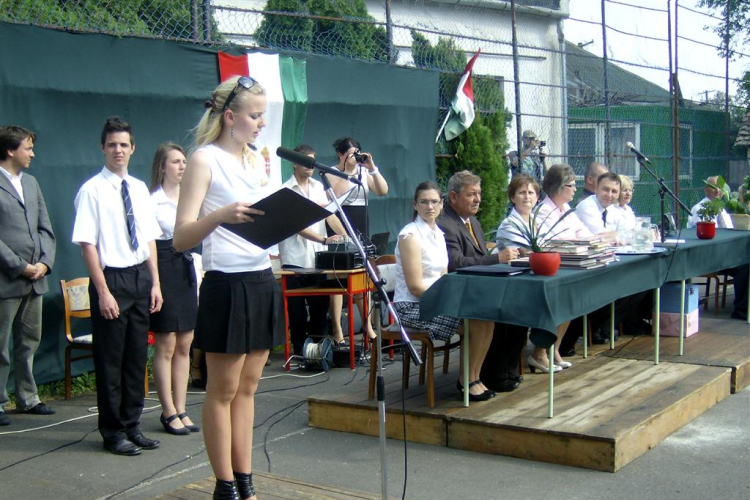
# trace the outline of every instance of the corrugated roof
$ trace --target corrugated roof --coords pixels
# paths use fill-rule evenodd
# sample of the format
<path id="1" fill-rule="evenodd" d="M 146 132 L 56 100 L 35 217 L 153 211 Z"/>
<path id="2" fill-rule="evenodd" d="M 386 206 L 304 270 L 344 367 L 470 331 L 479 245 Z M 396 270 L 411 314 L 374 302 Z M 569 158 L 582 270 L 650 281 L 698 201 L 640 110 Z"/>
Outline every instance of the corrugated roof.
<path id="1" fill-rule="evenodd" d="M 590 106 L 604 103 L 604 82 L 603 59 L 585 50 L 570 42 L 566 42 L 567 58 L 566 70 L 567 72 L 569 104 L 573 106 Z M 637 75 L 614 64 L 610 63 L 608 67 L 608 86 L 611 105 L 644 104 L 651 105 L 655 104 L 668 105 L 670 98 L 669 91 Z M 668 76 L 665 71 L 665 84 L 668 84 Z"/>

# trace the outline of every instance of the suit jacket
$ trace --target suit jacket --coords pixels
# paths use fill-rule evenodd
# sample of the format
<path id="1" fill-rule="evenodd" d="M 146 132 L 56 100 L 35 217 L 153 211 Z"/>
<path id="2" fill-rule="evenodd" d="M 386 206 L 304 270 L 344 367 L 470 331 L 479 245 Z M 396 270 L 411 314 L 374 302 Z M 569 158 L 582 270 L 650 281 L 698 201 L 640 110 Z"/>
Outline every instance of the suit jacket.
<path id="1" fill-rule="evenodd" d="M 475 243 L 468 229 L 461 218 L 447 202 L 442 213 L 437 220 L 437 224 L 444 233 L 449 260 L 448 271 L 453 272 L 458 268 L 475 265 L 487 265 L 499 263 L 497 255 L 488 255 L 484 234 L 479 222 L 473 216 L 469 218 L 472 229 L 478 241 L 479 245 Z"/>
<path id="2" fill-rule="evenodd" d="M 0 248 L 0 298 L 10 298 L 28 295 L 32 290 L 37 294 L 43 294 L 49 290 L 45 276 L 34 282 L 21 275 L 27 264 L 44 263 L 51 271 L 55 257 L 55 239 L 44 200 L 38 184 L 35 178 L 24 173 L 21 179 L 25 203 L 21 201 L 15 189 L 5 175 L 0 174 Z"/>

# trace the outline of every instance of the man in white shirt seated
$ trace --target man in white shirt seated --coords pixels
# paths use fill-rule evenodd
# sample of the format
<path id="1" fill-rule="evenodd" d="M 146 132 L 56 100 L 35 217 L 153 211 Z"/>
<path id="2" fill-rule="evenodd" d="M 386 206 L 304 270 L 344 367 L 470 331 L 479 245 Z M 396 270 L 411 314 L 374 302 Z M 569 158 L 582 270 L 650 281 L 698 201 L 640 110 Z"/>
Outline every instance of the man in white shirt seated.
<path id="1" fill-rule="evenodd" d="M 711 176 L 706 179 L 706 183 L 704 190 L 706 197 L 691 208 L 691 216 L 687 223 L 687 228 L 693 228 L 700 220 L 698 213 L 698 211 L 703 204 L 720 198 L 722 193 L 720 189 L 712 187 L 709 184 L 716 186 L 718 180 L 718 176 Z M 726 210 L 722 210 L 715 220 L 715 224 L 720 228 L 733 228 L 732 220 Z"/>
<path id="2" fill-rule="evenodd" d="M 343 240 L 340 235 L 345 235 L 346 231 L 336 215 L 333 214 L 279 243 L 281 261 L 285 269 L 300 268 L 315 268 L 315 252 L 325 250 L 325 245 Z M 301 355 L 307 335 L 321 337 L 325 334 L 329 297 L 325 296 L 288 298 L 289 325 L 290 336 L 294 354 Z M 323 184 L 312 178 L 314 169 L 294 164 L 294 173 L 283 185 L 314 202 L 326 207 L 329 202 Z M 326 280 L 324 275 L 298 275 L 287 278 L 287 288 L 292 289 L 316 285 Z M 315 153 L 312 147 L 302 143 L 293 151 L 315 158 Z M 325 221 L 329 224 L 337 235 L 326 237 Z M 339 343 L 343 342 L 343 337 L 334 339 Z"/>
<path id="3" fill-rule="evenodd" d="M 595 196 L 589 196 L 576 206 L 576 215 L 593 234 L 612 239 L 616 238 L 618 221 L 621 216 L 614 204 L 618 202 L 621 184 L 619 176 L 609 171 L 599 176 L 596 189 Z"/>

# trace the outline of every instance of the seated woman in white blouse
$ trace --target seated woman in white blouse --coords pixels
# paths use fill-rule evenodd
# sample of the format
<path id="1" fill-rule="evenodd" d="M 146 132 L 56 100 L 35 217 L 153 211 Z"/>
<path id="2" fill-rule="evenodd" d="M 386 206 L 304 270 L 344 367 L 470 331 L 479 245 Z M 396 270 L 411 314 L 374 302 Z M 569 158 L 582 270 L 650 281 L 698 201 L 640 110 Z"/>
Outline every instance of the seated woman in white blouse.
<path id="1" fill-rule="evenodd" d="M 620 174 L 621 187 L 619 201 L 615 206 L 617 210 L 619 210 L 620 217 L 618 225 L 618 232 L 625 230 L 632 231 L 635 229 L 636 221 L 636 217 L 630 205 L 633 195 L 633 181 L 629 176 Z"/>
<path id="2" fill-rule="evenodd" d="M 427 321 L 420 320 L 419 300 L 423 293 L 447 271 L 448 257 L 444 235 L 437 225 L 436 220 L 442 209 L 442 200 L 439 187 L 430 180 L 420 184 L 416 189 L 413 202 L 414 214 L 414 221 L 405 226 L 398 235 L 398 243 L 396 249 L 396 275 L 394 305 L 403 326 L 427 331 L 433 340 L 449 341 L 462 322 L 457 318 L 441 315 Z M 470 320 L 469 371 L 469 400 L 474 401 L 484 401 L 496 395 L 480 382 L 480 370 L 490 344 L 494 327 L 493 323 L 475 320 Z M 458 389 L 463 391 L 459 380 Z"/>

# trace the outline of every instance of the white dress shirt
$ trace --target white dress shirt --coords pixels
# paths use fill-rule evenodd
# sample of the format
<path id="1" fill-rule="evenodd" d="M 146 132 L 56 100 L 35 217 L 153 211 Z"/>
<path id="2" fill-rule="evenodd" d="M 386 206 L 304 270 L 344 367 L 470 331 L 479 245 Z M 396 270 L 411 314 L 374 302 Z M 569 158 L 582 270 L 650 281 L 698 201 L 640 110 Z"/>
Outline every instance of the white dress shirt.
<path id="1" fill-rule="evenodd" d="M 315 266 L 315 252 L 324 250 L 324 245 L 305 238 L 299 234 L 296 234 L 279 243 L 279 250 L 282 264 L 289 265 L 293 265 L 305 268 L 311 268 Z M 288 187 L 297 193 L 322 206 L 328 206 L 328 198 L 322 183 L 312 178 L 308 179 L 308 193 L 302 189 L 297 181 L 296 177 L 293 174 L 290 179 L 283 184 L 283 187 Z M 311 230 L 323 237 L 326 237 L 325 218 L 307 228 Z"/>
<path id="2" fill-rule="evenodd" d="M 154 214 L 149 192 L 145 183 L 129 175 L 124 176 L 128 183 L 130 197 L 132 204 L 137 239 L 139 243 L 138 250 L 133 250 L 128 233 L 124 204 L 121 194 L 121 188 L 123 179 L 104 167 L 101 172 L 84 183 L 77 195 L 74 202 L 76 213 L 72 240 L 74 244 L 89 243 L 97 247 L 101 265 L 103 269 L 107 267 L 124 268 L 143 263 L 151 256 L 148 243 L 159 237 L 162 232 Z"/>
<path id="3" fill-rule="evenodd" d="M 12 185 L 15 189 L 21 201 L 25 204 L 25 202 L 21 180 L 23 172 L 19 172 L 18 175 L 14 176 L 8 171 L 4 168 L 0 166 L 0 172 L 6 176 Z"/>
<path id="4" fill-rule="evenodd" d="M 612 207 L 614 207 L 613 211 L 617 211 L 619 215 L 618 224 L 617 230 L 634 231 L 636 224 L 636 216 L 632 208 L 628 205 L 622 206 L 618 204 L 618 205 Z"/>
<path id="5" fill-rule="evenodd" d="M 706 197 L 691 208 L 691 215 L 687 223 L 687 228 L 692 228 L 696 226 L 697 222 L 700 222 L 700 216 L 698 215 L 698 211 L 704 203 L 711 201 Z M 719 228 L 733 228 L 732 220 L 726 210 L 722 210 L 719 214 L 714 222 Z"/>
<path id="6" fill-rule="evenodd" d="M 151 200 L 154 205 L 154 210 L 157 221 L 161 229 L 162 233 L 157 239 L 162 240 L 168 240 L 173 239 L 176 216 L 177 205 L 168 197 L 161 186 L 151 194 Z"/>
<path id="7" fill-rule="evenodd" d="M 597 196 L 590 196 L 580 202 L 576 207 L 576 214 L 583 224 L 594 234 L 598 234 L 610 231 L 616 231 L 620 214 L 613 204 L 605 209 L 598 199 Z M 602 219 L 602 215 L 605 210 L 607 211 L 606 220 L 606 225 Z"/>
<path id="8" fill-rule="evenodd" d="M 577 240 L 591 238 L 593 234 L 581 221 L 575 212 L 565 217 L 561 222 L 555 226 L 548 236 L 554 239 L 570 239 Z M 546 233 L 553 226 L 571 209 L 569 204 L 564 204 L 562 212 L 553 202 L 550 197 L 546 197 L 535 209 L 537 213 L 536 217 L 537 221 L 541 221 L 541 230 Z"/>
<path id="9" fill-rule="evenodd" d="M 397 241 L 410 237 L 417 237 L 421 245 L 422 269 L 422 281 L 427 289 L 438 280 L 447 269 L 448 263 L 448 254 L 443 231 L 436 224 L 433 230 L 421 217 L 417 216 L 414 222 L 408 224 L 400 231 Z M 396 276 L 394 302 L 419 302 L 419 298 L 415 296 L 410 292 L 406 283 L 398 243 L 395 250 L 396 262 Z"/>

